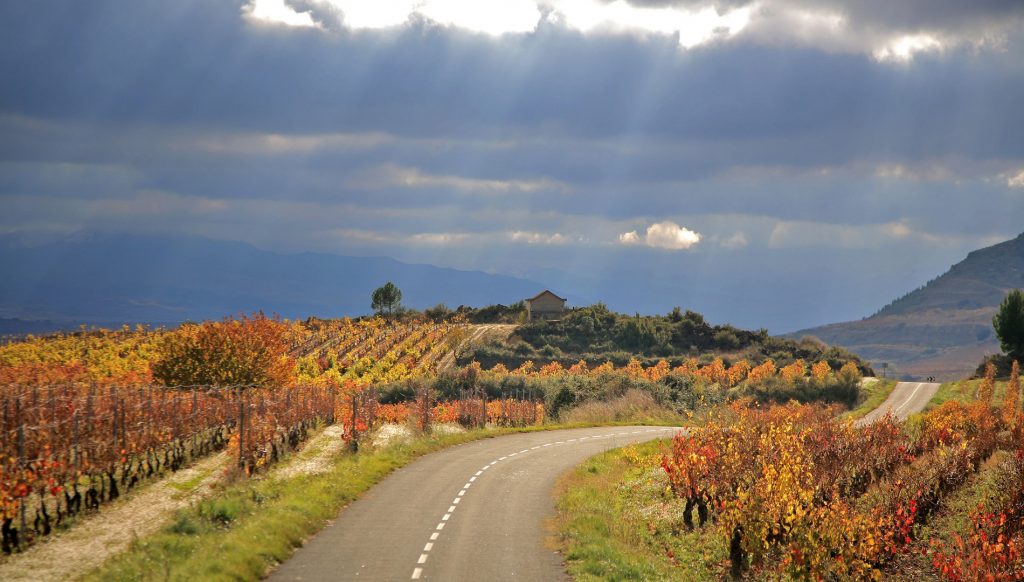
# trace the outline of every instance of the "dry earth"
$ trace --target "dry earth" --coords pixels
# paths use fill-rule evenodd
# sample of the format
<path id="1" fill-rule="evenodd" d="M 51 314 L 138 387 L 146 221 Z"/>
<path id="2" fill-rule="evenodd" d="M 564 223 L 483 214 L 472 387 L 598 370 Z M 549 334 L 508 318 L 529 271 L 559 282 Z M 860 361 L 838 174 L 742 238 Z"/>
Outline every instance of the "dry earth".
<path id="1" fill-rule="evenodd" d="M 478 345 L 490 341 L 506 338 L 515 330 L 517 326 L 513 324 L 482 324 L 473 326 L 473 330 L 467 338 L 454 349 L 445 354 L 438 362 L 436 368 L 439 371 L 447 370 L 455 366 L 456 356 L 459 351 L 474 345 Z"/>
<path id="2" fill-rule="evenodd" d="M 110 556 L 126 549 L 134 538 L 146 536 L 166 524 L 172 514 L 193 501 L 209 494 L 213 485 L 221 479 L 229 456 L 222 452 L 142 488 L 94 514 L 79 518 L 68 530 L 56 534 L 30 547 L 24 552 L 10 556 L 0 564 L 0 580 L 37 581 L 72 580 L 99 566 Z"/>
<path id="3" fill-rule="evenodd" d="M 0 561 L 0 580 L 34 582 L 77 579 L 101 565 L 107 558 L 126 549 L 133 540 L 151 534 L 168 524 L 177 510 L 185 508 L 191 503 L 210 495 L 216 485 L 223 481 L 230 457 L 225 451 L 159 480 L 144 486 L 111 505 L 103 507 L 98 513 L 79 518 L 68 530 L 53 535 L 22 552 Z M 331 461 L 343 448 L 341 425 L 330 425 L 309 440 L 302 449 L 268 473 L 267 478 L 287 478 L 303 474 L 314 474 L 327 471 Z"/>

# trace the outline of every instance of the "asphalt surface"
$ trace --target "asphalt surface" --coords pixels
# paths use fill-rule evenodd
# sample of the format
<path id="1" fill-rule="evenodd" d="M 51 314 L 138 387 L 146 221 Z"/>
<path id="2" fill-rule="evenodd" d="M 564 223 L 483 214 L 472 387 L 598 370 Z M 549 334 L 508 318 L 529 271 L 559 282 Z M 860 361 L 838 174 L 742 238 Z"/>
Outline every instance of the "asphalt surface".
<path id="1" fill-rule="evenodd" d="M 897 384 L 883 404 L 860 419 L 857 424 L 862 426 L 873 422 L 881 418 L 890 411 L 899 419 L 904 419 L 914 413 L 921 412 L 937 391 L 940 385 L 939 383 L 902 382 Z"/>
<path id="2" fill-rule="evenodd" d="M 512 435 L 464 444 L 423 457 L 389 476 L 340 513 L 339 517 L 270 575 L 272 582 L 298 581 L 395 580 L 492 581 L 513 580 L 536 581 L 566 580 L 562 558 L 547 541 L 548 529 L 545 523 L 555 512 L 551 493 L 557 477 L 598 452 L 642 441 L 672 436 L 680 429 L 636 426 L 562 430 Z M 922 410 L 937 390 L 939 383 L 899 383 L 885 402 L 858 422 L 862 425 L 873 422 L 890 411 L 900 419 Z"/>
<path id="3" fill-rule="evenodd" d="M 546 431 L 499 437 L 460 445 L 426 456 L 395 472 L 341 512 L 340 516 L 270 575 L 272 582 L 294 581 L 395 580 L 491 581 L 510 580 L 539 581 L 566 580 L 562 559 L 546 540 L 549 532 L 544 522 L 555 513 L 552 491 L 558 476 L 601 451 L 675 434 L 679 429 L 635 426 Z"/>

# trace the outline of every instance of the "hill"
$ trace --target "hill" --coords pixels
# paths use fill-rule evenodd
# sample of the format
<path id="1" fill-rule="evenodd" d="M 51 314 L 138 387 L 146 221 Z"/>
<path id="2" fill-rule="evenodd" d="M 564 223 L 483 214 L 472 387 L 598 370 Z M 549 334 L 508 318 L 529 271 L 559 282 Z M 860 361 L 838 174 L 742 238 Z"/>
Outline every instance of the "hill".
<path id="1" fill-rule="evenodd" d="M 38 246 L 25 246 L 10 238 L 0 238 L 0 268 L 5 275 L 0 283 L 0 317 L 60 322 L 175 322 L 223 317 L 230 314 L 260 310 L 290 318 L 354 316 L 370 312 L 370 291 L 389 279 L 403 290 L 403 304 L 420 310 L 443 302 L 451 306 L 466 305 L 512 304 L 545 288 L 542 284 L 512 277 L 405 263 L 383 257 L 352 257 L 321 253 L 278 254 L 246 244 L 194 237 L 106 236 L 96 235 Z"/>
<path id="2" fill-rule="evenodd" d="M 872 374 L 871 369 L 856 356 L 838 348 L 830 348 L 818 342 L 801 342 L 790 339 L 769 336 L 766 330 L 748 331 L 728 325 L 710 325 L 700 313 L 677 308 L 665 316 L 633 316 L 616 313 L 599 303 L 591 306 L 573 309 L 559 322 L 531 322 L 518 327 L 513 333 L 463 351 L 458 355 L 458 363 L 463 366 L 475 361 L 487 368 L 500 363 L 512 369 L 530 361 L 539 367 L 555 361 L 566 368 L 584 359 L 591 367 L 609 362 L 617 366 L 624 366 L 634 359 L 646 366 L 653 366 L 663 359 L 674 367 L 692 358 L 707 364 L 720 356 L 728 365 L 744 359 L 757 364 L 769 358 L 779 365 L 786 365 L 800 358 L 810 363 L 826 359 L 835 370 L 851 360 L 865 373 Z"/>
<path id="3" fill-rule="evenodd" d="M 872 316 L 860 321 L 834 324 L 795 332 L 790 337 L 815 336 L 828 343 L 845 347 L 872 361 L 877 369 L 882 362 L 889 363 L 899 374 L 910 378 L 932 376 L 942 379 L 962 378 L 972 372 L 985 354 L 998 353 L 999 346 L 992 329 L 992 318 L 999 304 L 1010 289 L 1024 287 L 1024 233 L 1014 239 L 972 252 L 948 271 L 924 286 L 894 301 Z"/>

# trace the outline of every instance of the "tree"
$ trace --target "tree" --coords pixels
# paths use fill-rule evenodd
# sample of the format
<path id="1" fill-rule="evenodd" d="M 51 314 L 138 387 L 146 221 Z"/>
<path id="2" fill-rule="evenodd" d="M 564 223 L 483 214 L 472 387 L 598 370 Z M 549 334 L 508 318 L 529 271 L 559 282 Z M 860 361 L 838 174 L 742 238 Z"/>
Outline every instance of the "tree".
<path id="1" fill-rule="evenodd" d="M 1019 289 L 1015 289 L 1006 296 L 993 320 L 993 326 L 1000 341 L 1003 351 L 1012 358 L 1019 360 L 1024 359 L 1024 293 Z"/>
<path id="2" fill-rule="evenodd" d="M 371 306 L 379 315 L 386 310 L 389 315 L 393 313 L 395 309 L 400 307 L 400 303 L 402 298 L 402 291 L 390 281 L 373 291 L 371 298 L 372 300 Z"/>

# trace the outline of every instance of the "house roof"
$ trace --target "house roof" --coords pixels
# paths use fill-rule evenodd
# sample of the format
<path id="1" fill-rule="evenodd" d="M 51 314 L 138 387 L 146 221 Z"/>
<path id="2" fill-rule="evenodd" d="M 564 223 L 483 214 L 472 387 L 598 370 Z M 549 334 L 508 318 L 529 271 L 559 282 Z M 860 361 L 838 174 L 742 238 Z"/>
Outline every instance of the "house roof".
<path id="1" fill-rule="evenodd" d="M 549 290 L 545 290 L 540 293 L 534 297 L 528 299 L 525 301 L 534 301 L 540 298 L 545 295 L 550 295 L 555 298 L 561 301 L 566 301 L 566 299 L 558 296 Z"/>

